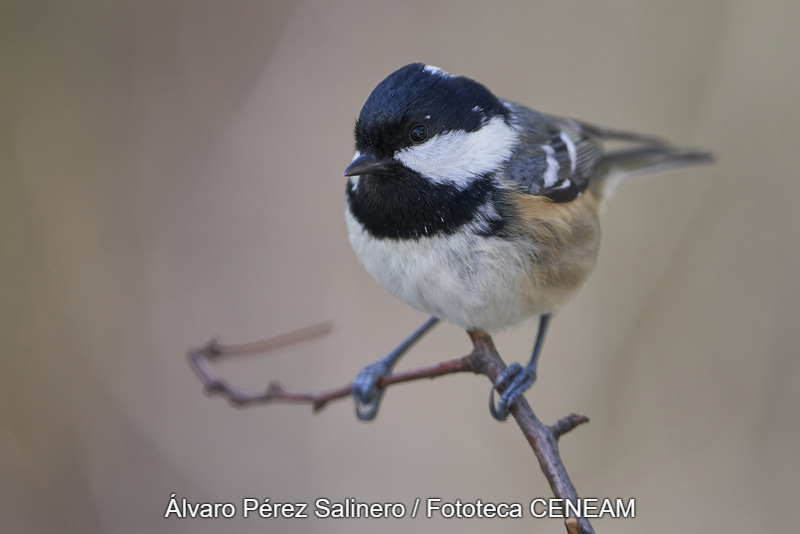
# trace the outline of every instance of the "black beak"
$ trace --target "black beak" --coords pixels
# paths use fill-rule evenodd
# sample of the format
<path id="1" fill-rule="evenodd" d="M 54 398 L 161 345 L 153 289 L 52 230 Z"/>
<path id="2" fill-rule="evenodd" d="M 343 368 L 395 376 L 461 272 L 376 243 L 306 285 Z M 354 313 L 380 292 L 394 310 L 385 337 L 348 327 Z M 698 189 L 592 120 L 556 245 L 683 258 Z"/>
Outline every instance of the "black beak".
<path id="1" fill-rule="evenodd" d="M 360 175 L 386 168 L 389 162 L 380 158 L 370 151 L 366 151 L 354 160 L 351 163 L 345 170 L 343 174 L 345 176 L 351 176 Z"/>

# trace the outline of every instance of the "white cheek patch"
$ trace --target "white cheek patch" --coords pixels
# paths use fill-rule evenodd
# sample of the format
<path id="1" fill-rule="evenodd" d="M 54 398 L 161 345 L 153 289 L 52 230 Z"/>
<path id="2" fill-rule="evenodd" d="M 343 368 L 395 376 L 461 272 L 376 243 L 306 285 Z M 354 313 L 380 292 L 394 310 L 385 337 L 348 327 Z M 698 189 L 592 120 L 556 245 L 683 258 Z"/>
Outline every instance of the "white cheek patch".
<path id="1" fill-rule="evenodd" d="M 433 137 L 423 144 L 409 147 L 397 152 L 394 158 L 404 165 L 437 183 L 446 182 L 464 186 L 469 185 L 475 176 L 495 171 L 501 163 L 510 157 L 512 147 L 516 141 L 517 135 L 514 129 L 505 122 L 502 117 L 495 117 L 485 124 L 478 131 L 468 132 L 459 130 L 442 133 Z"/>

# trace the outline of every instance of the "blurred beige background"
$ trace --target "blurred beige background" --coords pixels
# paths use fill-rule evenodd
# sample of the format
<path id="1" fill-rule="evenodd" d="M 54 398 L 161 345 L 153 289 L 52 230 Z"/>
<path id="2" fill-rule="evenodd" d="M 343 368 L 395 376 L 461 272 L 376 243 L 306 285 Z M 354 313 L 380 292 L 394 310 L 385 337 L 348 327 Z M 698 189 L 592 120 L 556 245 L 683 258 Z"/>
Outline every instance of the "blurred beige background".
<path id="1" fill-rule="evenodd" d="M 581 496 L 636 498 L 637 519 L 594 520 L 598 532 L 789 532 L 797 528 L 793 512 L 800 496 L 800 254 L 799 107 L 800 2 L 786 1 L 440 2 L 305 1 L 61 2 L 4 1 L 0 12 L 0 531 L 48 533 L 384 532 L 563 532 L 561 520 L 367 520 L 163 519 L 172 492 L 193 502 L 234 502 L 250 496 L 280 502 L 311 502 L 318 497 L 412 504 L 415 497 L 526 503 L 551 493 L 516 425 L 497 423 L 488 415 L 486 378 L 460 375 L 391 389 L 375 424 L 357 423 L 349 400 L 313 416 L 308 406 L 277 405 L 237 411 L 218 398 L 206 398 L 184 359 L 185 350 L 218 334 L 226 342 L 252 341 L 332 318 L 336 328 L 328 338 L 216 368 L 235 383 L 257 389 L 275 377 L 294 387 L 321 388 L 343 385 L 425 319 L 380 290 L 350 252 L 343 217 L 344 168 L 352 156 L 352 123 L 373 86 L 409 61 L 424 61 L 483 82 L 499 95 L 554 113 L 661 136 L 718 153 L 718 165 L 654 176 L 625 186 L 604 220 L 604 242 L 596 272 L 578 297 L 555 319 L 530 399 L 539 416 L 548 423 L 574 410 L 588 414 L 592 422 L 561 440 L 562 454 Z M 466 354 L 469 338 L 455 327 L 440 326 L 399 367 L 424 365 Z M 507 361 L 527 359 L 536 330 L 534 323 L 495 339 Z"/>

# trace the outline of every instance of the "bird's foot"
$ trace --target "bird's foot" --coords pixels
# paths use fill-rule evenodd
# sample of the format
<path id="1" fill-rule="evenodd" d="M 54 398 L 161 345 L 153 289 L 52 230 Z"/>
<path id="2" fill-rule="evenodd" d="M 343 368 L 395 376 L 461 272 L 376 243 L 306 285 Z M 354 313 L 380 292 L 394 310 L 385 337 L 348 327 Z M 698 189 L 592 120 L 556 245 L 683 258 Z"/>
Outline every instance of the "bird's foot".
<path id="1" fill-rule="evenodd" d="M 381 360 L 367 366 L 359 372 L 352 383 L 352 392 L 355 403 L 357 417 L 362 421 L 370 421 L 376 416 L 384 393 L 384 389 L 378 386 L 379 379 L 391 373 L 391 367 L 387 363 Z"/>
<path id="2" fill-rule="evenodd" d="M 490 393 L 490 411 L 492 416 L 499 421 L 504 421 L 507 419 L 511 405 L 533 384 L 536 378 L 536 370 L 530 366 L 523 367 L 518 363 L 515 362 L 506 368 L 497 378 Z M 494 391 L 500 389 L 504 384 L 508 384 L 495 407 L 494 402 Z"/>

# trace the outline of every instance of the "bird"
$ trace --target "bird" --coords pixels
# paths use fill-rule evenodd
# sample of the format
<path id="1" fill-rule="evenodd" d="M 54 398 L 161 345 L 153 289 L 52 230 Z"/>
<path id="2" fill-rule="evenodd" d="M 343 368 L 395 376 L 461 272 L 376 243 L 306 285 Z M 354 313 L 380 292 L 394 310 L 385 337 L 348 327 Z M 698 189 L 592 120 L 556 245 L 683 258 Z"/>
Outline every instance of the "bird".
<path id="1" fill-rule="evenodd" d="M 499 375 L 490 392 L 489 407 L 493 418 L 505 421 L 513 404 L 536 380 L 536 366 L 552 316 L 577 293 L 595 266 L 600 242 L 599 213 L 624 181 L 637 175 L 714 161 L 710 152 L 673 147 L 656 137 L 598 127 L 585 122 L 541 113 L 516 102 L 499 98 L 479 82 L 421 63 L 412 63 L 395 71 L 374 87 L 355 122 L 355 155 L 346 169 L 346 219 L 351 247 L 367 271 L 388 293 L 431 317 L 401 344 L 382 359 L 364 368 L 352 382 L 357 417 L 366 422 L 376 417 L 383 393 L 377 382 L 391 371 L 402 355 L 427 332 L 442 320 L 471 331 L 493 335 L 538 317 L 539 324 L 532 354 L 526 366 L 514 362 Z M 506 386 L 495 407 L 494 391 Z"/>

